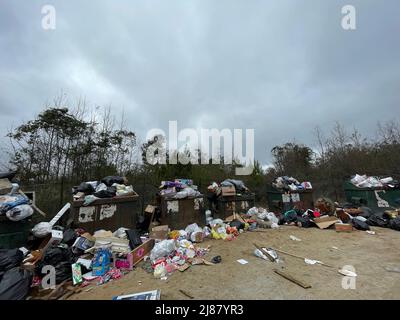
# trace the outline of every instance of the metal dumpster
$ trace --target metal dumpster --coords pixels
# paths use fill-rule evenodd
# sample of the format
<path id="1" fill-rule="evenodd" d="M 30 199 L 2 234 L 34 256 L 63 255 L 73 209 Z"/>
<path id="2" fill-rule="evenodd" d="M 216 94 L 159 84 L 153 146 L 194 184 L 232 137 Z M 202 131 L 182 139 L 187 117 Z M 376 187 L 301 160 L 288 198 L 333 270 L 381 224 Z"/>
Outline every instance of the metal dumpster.
<path id="1" fill-rule="evenodd" d="M 185 229 L 188 224 L 196 223 L 200 226 L 204 226 L 206 221 L 205 216 L 204 199 L 202 195 L 193 198 L 177 199 L 166 199 L 162 197 L 160 200 L 161 216 L 161 223 L 167 225 L 172 229 Z"/>
<path id="2" fill-rule="evenodd" d="M 11 221 L 5 216 L 0 216 L 0 248 L 5 249 L 12 249 L 20 247 L 25 246 L 27 242 L 29 233 L 34 225 L 32 219 L 26 219 L 17 222 Z"/>
<path id="3" fill-rule="evenodd" d="M 87 206 L 83 206 L 84 200 L 72 201 L 71 204 L 70 220 L 73 220 L 75 224 L 83 228 L 88 232 L 93 233 L 97 230 L 103 229 L 107 230 L 114 231 L 121 227 L 130 228 L 136 228 L 136 226 L 141 208 L 139 204 L 139 196 L 137 194 L 130 196 L 123 196 L 111 198 L 98 199 Z"/>
<path id="4" fill-rule="evenodd" d="M 231 196 L 222 196 L 217 199 L 217 210 L 213 213 L 213 217 L 216 218 L 224 219 L 229 216 L 233 215 L 233 213 L 247 213 L 249 208 L 254 207 L 255 203 L 255 196 L 254 192 L 249 194 L 243 194 Z"/>
<path id="5" fill-rule="evenodd" d="M 377 212 L 386 210 L 390 208 L 400 208 L 400 189 L 392 189 L 379 187 L 377 188 L 359 188 L 354 185 L 349 181 L 344 182 L 344 189 L 346 201 L 351 203 L 355 205 L 366 206 Z"/>
<path id="6" fill-rule="evenodd" d="M 290 191 L 284 192 L 271 186 L 267 188 L 267 200 L 269 211 L 280 214 L 292 209 L 296 206 L 298 209 L 305 210 L 314 208 L 313 190 L 304 190 Z"/>

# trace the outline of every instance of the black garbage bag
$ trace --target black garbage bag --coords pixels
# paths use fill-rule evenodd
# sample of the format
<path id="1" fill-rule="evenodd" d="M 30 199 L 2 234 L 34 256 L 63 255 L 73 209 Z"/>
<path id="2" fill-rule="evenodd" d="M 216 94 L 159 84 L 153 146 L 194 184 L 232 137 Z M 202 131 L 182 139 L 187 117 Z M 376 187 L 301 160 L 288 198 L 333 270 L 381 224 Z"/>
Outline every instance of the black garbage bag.
<path id="1" fill-rule="evenodd" d="M 76 188 L 75 193 L 80 192 L 82 192 L 86 194 L 87 195 L 89 195 L 96 191 L 95 190 L 94 188 L 91 184 L 84 182 L 83 182 Z"/>
<path id="2" fill-rule="evenodd" d="M 32 281 L 33 275 L 30 271 L 22 269 L 18 267 L 14 267 L 16 268 L 11 269 L 4 273 L 3 277 L 0 283 L 0 300 L 23 300 L 28 295 Z"/>
<path id="3" fill-rule="evenodd" d="M 389 221 L 389 227 L 394 230 L 400 231 L 400 217 L 396 217 L 396 218 Z"/>
<path id="4" fill-rule="evenodd" d="M 302 227 L 305 228 L 309 228 L 315 226 L 315 224 L 314 224 L 309 216 L 302 216 L 304 217 L 299 217 L 297 218 L 297 222 L 300 222 Z"/>
<path id="5" fill-rule="evenodd" d="M 365 222 L 355 218 L 353 219 L 352 220 L 352 224 L 356 229 L 365 231 L 366 230 L 370 230 L 370 226 Z"/>
<path id="6" fill-rule="evenodd" d="M 9 179 L 11 182 L 13 178 L 14 178 L 17 173 L 17 171 L 12 171 L 8 172 L 1 172 L 0 175 L 0 179 Z"/>
<path id="7" fill-rule="evenodd" d="M 63 232 L 63 236 L 62 243 L 64 243 L 71 247 L 74 243 L 78 236 L 78 235 L 75 230 L 70 228 L 71 229 L 67 229 Z"/>
<path id="8" fill-rule="evenodd" d="M 101 190 L 97 192 L 96 191 L 93 195 L 98 198 L 111 198 L 115 196 L 116 194 L 116 187 L 107 187 L 107 189 L 105 190 Z"/>
<path id="9" fill-rule="evenodd" d="M 23 252 L 18 249 L 13 249 L 9 250 L 5 249 L 0 249 L 0 281 L 1 279 L 3 274 L 7 271 L 15 267 L 17 267 L 22 263 L 23 259 Z"/>
<path id="10" fill-rule="evenodd" d="M 371 217 L 374 214 L 372 210 L 368 207 L 360 207 L 360 208 L 362 211 L 362 213 L 358 215 L 361 216 L 367 219 Z"/>
<path id="11" fill-rule="evenodd" d="M 237 230 L 242 229 L 244 229 L 245 225 L 244 223 L 236 219 L 232 221 L 231 221 L 229 225 L 231 226 L 229 227 L 236 227 Z"/>
<path id="12" fill-rule="evenodd" d="M 388 227 L 389 221 L 389 219 L 383 217 L 383 213 L 376 213 L 372 215 L 367 219 L 367 224 L 371 226 L 384 227 Z"/>
<path id="13" fill-rule="evenodd" d="M 70 264 L 74 263 L 76 259 L 71 249 L 72 248 L 65 249 L 67 248 L 55 247 L 51 247 L 47 249 L 45 254 L 42 260 L 37 264 L 36 268 L 36 272 L 37 274 L 41 274 L 43 266 L 48 265 L 56 266 L 57 265 L 62 262 L 67 262 Z"/>
<path id="14" fill-rule="evenodd" d="M 124 178 L 119 176 L 107 176 L 100 181 L 105 184 L 109 187 L 110 187 L 115 183 L 120 184 L 124 184 L 125 182 Z"/>
<path id="15" fill-rule="evenodd" d="M 72 270 L 71 263 L 67 261 L 63 261 L 54 266 L 55 267 L 56 277 L 56 284 L 59 284 L 65 280 L 73 278 L 72 277 Z"/>
<path id="16" fill-rule="evenodd" d="M 130 229 L 132 230 L 126 230 L 125 232 L 129 240 L 130 247 L 132 250 L 141 245 L 142 243 L 142 241 L 140 237 L 139 231 L 135 229 Z"/>

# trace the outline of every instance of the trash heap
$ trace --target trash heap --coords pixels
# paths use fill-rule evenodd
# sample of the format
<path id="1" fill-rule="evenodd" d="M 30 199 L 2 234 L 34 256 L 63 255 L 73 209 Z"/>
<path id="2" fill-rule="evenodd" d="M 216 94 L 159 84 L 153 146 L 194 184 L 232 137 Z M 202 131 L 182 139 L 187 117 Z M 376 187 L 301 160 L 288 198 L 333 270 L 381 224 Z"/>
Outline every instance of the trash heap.
<path id="1" fill-rule="evenodd" d="M 310 182 L 303 182 L 301 183 L 296 179 L 292 177 L 285 176 L 281 176 L 281 177 L 276 178 L 272 184 L 272 186 L 278 190 L 285 191 L 295 191 L 312 190 L 312 186 Z"/>
<path id="2" fill-rule="evenodd" d="M 247 215 L 250 218 L 247 220 L 249 224 L 250 222 L 250 228 L 251 230 L 257 228 L 257 227 L 262 228 L 269 228 L 274 229 L 279 228 L 279 220 L 273 212 L 269 212 L 265 209 L 260 207 L 253 207 L 248 210 Z"/>
<path id="3" fill-rule="evenodd" d="M 388 177 L 382 178 L 373 176 L 361 175 L 356 174 L 356 175 L 351 178 L 350 182 L 355 186 L 359 188 L 379 188 L 396 189 L 400 189 L 400 182 L 396 180 L 395 181 L 392 177 Z"/>
<path id="4" fill-rule="evenodd" d="M 162 181 L 159 188 L 161 189 L 159 193 L 162 198 L 169 199 L 180 199 L 193 198 L 198 197 L 203 195 L 198 191 L 198 186 L 194 185 L 192 179 L 176 179 L 173 181 Z"/>
<path id="5" fill-rule="evenodd" d="M 306 228 L 315 227 L 322 229 L 327 229 L 333 226 L 337 232 L 350 232 L 354 229 L 366 231 L 370 231 L 370 226 L 389 228 L 400 231 L 400 209 L 395 209 L 383 211 L 375 212 L 371 209 L 367 207 L 360 207 L 349 204 L 343 204 L 335 203 L 328 198 L 322 197 L 315 202 L 315 207 L 306 210 L 302 210 L 296 207 L 287 211 L 280 216 L 278 225 L 295 225 Z"/>
<path id="6" fill-rule="evenodd" d="M 217 182 L 213 182 L 209 185 L 207 189 L 209 193 L 211 193 L 216 198 L 224 196 L 229 196 L 245 194 L 250 192 L 250 191 L 241 180 L 230 179 L 226 179 L 219 184 Z"/>
<path id="7" fill-rule="evenodd" d="M 145 255 L 149 254 L 154 245 L 154 240 L 144 236 L 140 236 L 138 231 L 120 228 L 114 232 L 102 230 L 98 230 L 92 235 L 81 228 L 74 229 L 70 228 L 66 229 L 55 225 L 48 234 L 45 229 L 36 228 L 35 237 L 39 244 L 29 249 L 23 248 L 8 250 L 0 250 L 0 299 L 9 299 L 16 300 L 25 299 L 29 294 L 31 299 L 50 299 L 52 294 L 55 299 L 59 298 L 65 294 L 70 294 L 66 288 L 68 284 L 74 285 L 74 290 L 89 286 L 97 286 L 122 277 L 127 273 L 133 270 L 136 264 L 143 259 Z M 49 273 L 49 265 L 54 269 L 56 290 L 50 290 L 42 289 L 44 279 Z M 58 292 L 56 297 L 54 292 Z"/>
<path id="8" fill-rule="evenodd" d="M 273 225 L 277 225 L 278 220 L 273 213 L 269 213 L 263 216 L 261 210 L 259 218 L 256 213 L 253 220 L 251 213 L 244 218 L 239 215 L 228 217 L 224 221 L 221 219 L 210 219 L 206 227 L 200 228 L 196 223 L 188 225 L 184 230 L 169 230 L 167 233 L 167 239 L 163 239 L 156 243 L 150 254 L 149 260 L 144 268 L 149 272 L 153 273 L 155 278 L 165 279 L 177 270 L 182 272 L 194 265 L 212 265 L 221 262 L 221 257 L 217 256 L 208 261 L 204 257 L 210 250 L 210 246 L 204 247 L 200 245 L 205 239 L 225 240 L 230 241 L 234 240 L 243 232 L 247 230 L 251 231 L 255 229 L 260 222 L 266 220 L 271 219 Z M 257 210 L 256 207 L 251 209 Z"/>
<path id="9" fill-rule="evenodd" d="M 93 181 L 83 182 L 72 190 L 74 201 L 84 200 L 84 205 L 88 205 L 98 199 L 119 197 L 135 195 L 136 194 L 131 185 L 128 185 L 128 181 L 126 177 L 114 176 L 108 176 L 98 181 Z"/>
<path id="10" fill-rule="evenodd" d="M 10 173 L 6 173 L 0 174 L 0 216 L 5 216 L 10 220 L 15 222 L 23 220 L 33 215 L 34 210 L 31 204 L 31 200 L 20 190 L 18 183 L 11 183 L 10 179 L 12 180 L 16 173 L 11 171 Z"/>

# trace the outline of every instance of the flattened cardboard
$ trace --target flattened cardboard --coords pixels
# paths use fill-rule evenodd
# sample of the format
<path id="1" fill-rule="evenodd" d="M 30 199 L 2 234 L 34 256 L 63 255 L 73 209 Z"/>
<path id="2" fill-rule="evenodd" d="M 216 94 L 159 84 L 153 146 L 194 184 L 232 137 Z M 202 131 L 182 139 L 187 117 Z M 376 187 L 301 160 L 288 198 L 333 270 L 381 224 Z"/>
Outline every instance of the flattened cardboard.
<path id="1" fill-rule="evenodd" d="M 314 219 L 314 223 L 321 229 L 326 229 L 338 222 L 340 221 L 335 217 L 331 216 L 322 216 L 322 217 Z"/>

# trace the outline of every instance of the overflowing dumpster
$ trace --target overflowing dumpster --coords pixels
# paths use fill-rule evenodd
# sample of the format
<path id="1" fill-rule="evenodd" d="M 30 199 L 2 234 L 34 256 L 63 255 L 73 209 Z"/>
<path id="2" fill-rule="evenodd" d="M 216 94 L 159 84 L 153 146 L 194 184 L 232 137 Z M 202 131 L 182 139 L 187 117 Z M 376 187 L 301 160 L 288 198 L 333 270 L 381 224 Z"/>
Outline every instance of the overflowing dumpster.
<path id="1" fill-rule="evenodd" d="M 295 208 L 302 210 L 314 207 L 313 190 L 282 191 L 277 189 L 273 187 L 267 187 L 267 201 L 269 210 L 276 213 L 282 213 Z"/>
<path id="2" fill-rule="evenodd" d="M 234 213 L 241 214 L 247 213 L 250 208 L 255 206 L 255 193 L 248 193 L 248 194 L 228 196 L 220 196 L 217 201 L 217 207 L 216 205 L 217 210 L 213 213 L 214 218 L 224 219 L 234 214 Z"/>
<path id="3" fill-rule="evenodd" d="M 204 226 L 206 221 L 205 218 L 205 211 L 203 195 L 198 195 L 198 196 L 181 199 L 174 199 L 162 198 L 160 199 L 161 217 L 161 222 L 163 225 L 167 225 L 172 229 L 181 229 L 192 223 L 196 223 L 199 225 Z"/>
<path id="4" fill-rule="evenodd" d="M 80 200 L 72 201 L 71 206 L 71 212 L 70 219 L 77 225 L 92 233 L 98 230 L 115 230 L 122 226 L 129 229 L 137 227 L 136 226 L 141 209 L 139 202 L 139 195 L 135 193 L 134 195 L 109 198 L 97 199 L 88 205 L 84 207 L 84 201 Z"/>
<path id="5" fill-rule="evenodd" d="M 346 201 L 355 205 L 365 206 L 370 208 L 376 211 L 384 211 L 391 208 L 400 208 L 400 189 L 396 188 L 389 188 L 385 186 L 369 187 L 365 188 L 356 186 L 349 181 L 344 182 L 344 189 Z"/>

